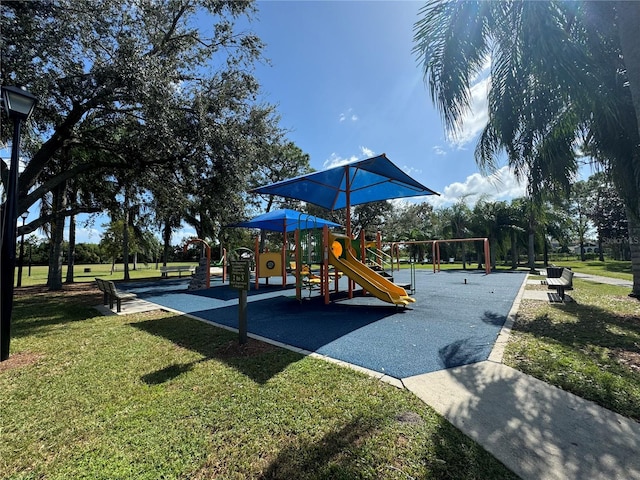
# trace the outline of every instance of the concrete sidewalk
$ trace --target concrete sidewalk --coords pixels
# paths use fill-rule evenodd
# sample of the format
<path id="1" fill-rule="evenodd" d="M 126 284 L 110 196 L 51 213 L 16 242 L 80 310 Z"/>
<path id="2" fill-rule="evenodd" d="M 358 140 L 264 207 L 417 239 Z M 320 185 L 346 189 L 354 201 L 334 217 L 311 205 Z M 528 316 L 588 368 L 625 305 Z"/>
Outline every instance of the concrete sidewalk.
<path id="1" fill-rule="evenodd" d="M 619 286 L 629 287 L 633 287 L 633 281 L 629 280 L 619 279 L 609 277 L 594 275 L 575 272 L 574 275 L 575 277 L 593 282 Z"/>

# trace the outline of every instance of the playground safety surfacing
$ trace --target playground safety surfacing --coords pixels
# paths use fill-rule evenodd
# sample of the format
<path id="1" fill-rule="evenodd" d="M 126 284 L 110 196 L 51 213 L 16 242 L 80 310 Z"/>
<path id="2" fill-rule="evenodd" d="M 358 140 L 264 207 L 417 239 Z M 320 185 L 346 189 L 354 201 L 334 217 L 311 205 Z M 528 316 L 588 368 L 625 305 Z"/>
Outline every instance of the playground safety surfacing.
<path id="1" fill-rule="evenodd" d="M 249 333 L 277 342 L 329 357 L 397 378 L 403 378 L 487 360 L 526 276 L 526 272 L 500 272 L 487 275 L 482 271 L 443 271 L 435 274 L 430 270 L 416 270 L 414 302 L 408 307 L 396 307 L 369 296 L 363 296 L 358 286 L 353 299 L 346 298 L 346 278 L 341 279 L 339 294 L 332 294 L 332 303 L 325 305 L 317 290 L 303 290 L 303 302 L 296 300 L 293 276 L 285 289 L 274 277 L 267 286 L 263 281 L 257 291 L 252 283 L 248 296 L 247 316 Z M 137 294 L 139 298 L 211 323 L 238 329 L 238 291 L 212 278 L 211 289 L 188 291 L 188 278 L 160 280 L 156 282 L 133 282 L 121 287 Z M 409 284 L 409 269 L 394 273 L 395 283 Z"/>

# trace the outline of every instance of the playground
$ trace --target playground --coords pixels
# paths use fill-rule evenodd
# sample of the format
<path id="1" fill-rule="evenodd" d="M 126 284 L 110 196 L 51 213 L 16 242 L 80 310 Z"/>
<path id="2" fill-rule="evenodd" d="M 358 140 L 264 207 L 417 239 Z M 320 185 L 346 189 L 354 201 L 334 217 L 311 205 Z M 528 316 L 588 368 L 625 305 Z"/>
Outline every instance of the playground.
<path id="1" fill-rule="evenodd" d="M 415 273 L 415 302 L 408 307 L 398 307 L 363 293 L 362 289 L 356 289 L 351 300 L 346 290 L 347 278 L 339 278 L 340 292 L 331 294 L 331 301 L 327 306 L 317 290 L 306 292 L 303 301 L 296 300 L 295 278 L 289 275 L 288 286 L 283 288 L 281 281 L 261 282 L 257 290 L 253 284 L 248 292 L 248 331 L 250 336 L 306 353 L 312 352 L 396 378 L 402 378 L 478 362 L 487 359 L 526 276 L 526 272 L 509 272 L 486 274 L 482 271 L 445 271 L 434 273 L 428 269 L 418 269 Z M 130 283 L 121 286 L 146 301 L 228 329 L 238 329 L 238 292 L 219 278 L 212 280 L 211 288 L 204 290 L 187 290 L 188 278 L 172 278 L 163 281 Z M 405 267 L 395 274 L 397 283 L 409 283 L 410 269 Z"/>
<path id="2" fill-rule="evenodd" d="M 252 280 L 210 276 L 210 248 L 203 240 L 191 240 L 204 245 L 206 254 L 192 279 L 166 279 L 160 282 L 132 283 L 122 287 L 144 301 L 223 327 L 241 331 L 241 344 L 245 337 L 245 321 L 249 335 L 292 349 L 325 356 L 398 379 L 487 360 L 526 276 L 523 272 L 491 274 L 489 267 L 478 271 L 439 271 L 439 242 L 433 241 L 433 271 L 417 268 L 414 263 L 402 269 L 398 258 L 394 269 L 393 253 L 399 251 L 396 243 L 389 244 L 385 253 L 379 231 L 375 241 L 367 240 L 363 230 L 359 236 L 352 236 L 350 206 L 385 199 L 430 195 L 437 193 L 415 181 L 383 155 L 257 188 L 254 193 L 282 196 L 310 202 L 328 209 L 346 209 L 344 233 L 338 233 L 344 227 L 334 222 L 291 210 L 273 211 L 228 227 L 281 233 L 281 244 L 266 250 L 256 235 L 252 261 Z M 485 264 L 489 258 L 488 239 L 459 239 L 454 241 L 484 241 Z"/>

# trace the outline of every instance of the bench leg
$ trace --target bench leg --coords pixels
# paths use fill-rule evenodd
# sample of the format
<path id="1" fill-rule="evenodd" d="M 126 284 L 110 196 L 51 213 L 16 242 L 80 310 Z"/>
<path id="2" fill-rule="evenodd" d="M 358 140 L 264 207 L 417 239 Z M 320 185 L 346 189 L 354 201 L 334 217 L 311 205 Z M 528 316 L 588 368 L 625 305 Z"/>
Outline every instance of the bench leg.
<path id="1" fill-rule="evenodd" d="M 121 299 L 117 299 L 117 312 L 120 313 L 121 311 Z"/>
<path id="2" fill-rule="evenodd" d="M 558 287 L 558 293 L 563 301 L 564 301 L 565 297 L 565 288 L 563 287 Z"/>
<path id="3" fill-rule="evenodd" d="M 106 292 L 103 292 L 103 305 L 107 305 L 109 300 L 108 299 L 109 296 L 108 295 Z"/>

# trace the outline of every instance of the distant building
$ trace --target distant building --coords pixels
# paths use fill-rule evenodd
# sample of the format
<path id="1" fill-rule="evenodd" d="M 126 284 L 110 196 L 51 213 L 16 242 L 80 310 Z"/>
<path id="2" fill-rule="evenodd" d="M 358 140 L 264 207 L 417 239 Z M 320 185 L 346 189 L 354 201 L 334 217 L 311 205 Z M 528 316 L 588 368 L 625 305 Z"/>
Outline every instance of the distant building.
<path id="1" fill-rule="evenodd" d="M 584 246 L 584 253 L 587 254 L 591 254 L 589 253 L 595 254 L 599 253 L 599 249 L 597 244 L 589 241 L 585 241 Z M 580 244 L 570 247 L 570 250 L 574 253 L 578 255 L 580 255 Z"/>

